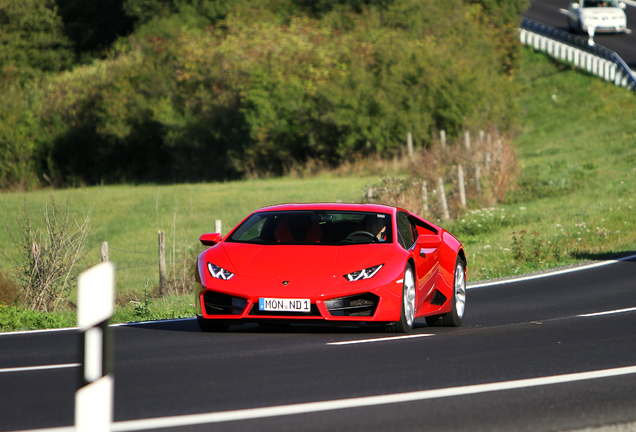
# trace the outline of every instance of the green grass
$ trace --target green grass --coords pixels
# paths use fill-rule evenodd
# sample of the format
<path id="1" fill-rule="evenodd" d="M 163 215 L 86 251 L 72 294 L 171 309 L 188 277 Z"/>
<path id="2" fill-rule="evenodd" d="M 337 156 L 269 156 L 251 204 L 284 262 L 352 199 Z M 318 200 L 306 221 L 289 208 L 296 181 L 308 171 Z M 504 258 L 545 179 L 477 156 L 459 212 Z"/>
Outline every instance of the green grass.
<path id="1" fill-rule="evenodd" d="M 636 252 L 636 120 L 636 98 L 634 94 L 524 49 L 522 70 L 519 77 L 523 86 L 518 102 L 523 114 L 522 126 L 515 139 L 521 168 L 519 189 L 497 208 L 472 211 L 446 225 L 466 246 L 470 281 L 510 276 L 598 259 L 605 259 Z M 377 177 L 334 177 L 325 175 L 307 179 L 285 178 L 222 183 L 166 186 L 113 186 L 27 193 L 26 198 L 31 217 L 36 220 L 51 193 L 60 204 L 70 193 L 72 206 L 82 213 L 95 203 L 89 254 L 83 268 L 99 262 L 99 242 L 109 241 L 110 258 L 117 266 L 117 291 L 122 298 L 114 318 L 116 322 L 187 316 L 193 313 L 190 296 L 153 300 L 143 293 L 147 280 L 150 287 L 158 285 L 157 230 L 166 230 L 168 251 L 186 248 L 197 252 L 199 235 L 214 230 L 214 219 L 222 219 L 225 233 L 251 211 L 262 206 L 285 202 L 334 201 L 360 201 L 365 186 L 378 181 Z M 15 323 L 1 328 L 6 329 L 74 325 L 74 320 L 63 313 L 47 320 L 26 314 L 23 322 L 15 318 L 17 311 L 5 306 L 0 309 L 0 319 Z M 13 232 L 16 228 L 15 218 L 26 195 L 13 193 L 0 195 L 0 220 Z M 0 232 L 0 248 L 11 254 L 13 247 L 5 230 Z M 6 268 L 7 262 L 0 255 L 0 266 Z"/>
<path id="2" fill-rule="evenodd" d="M 522 81 L 524 90 L 518 99 L 523 115 L 523 124 L 516 141 L 521 170 L 520 189 L 508 199 L 507 204 L 494 210 L 466 215 L 449 225 L 466 245 L 470 268 L 469 277 L 472 281 L 508 276 L 596 259 L 607 259 L 636 252 L 636 110 L 636 96 L 631 92 L 552 61 L 543 55 L 524 49 Z"/>
<path id="3" fill-rule="evenodd" d="M 41 191 L 24 194 L 16 193 L 0 194 L 0 220 L 13 234 L 17 232 L 16 215 L 21 214 L 21 207 L 26 197 L 29 216 L 36 225 L 42 224 L 42 210 L 52 194 L 58 205 L 63 205 L 67 197 L 71 196 L 71 207 L 79 213 L 80 217 L 94 204 L 94 208 L 91 219 L 93 232 L 88 245 L 89 253 L 80 267 L 85 269 L 101 261 L 100 244 L 105 241 L 109 243 L 109 259 L 116 264 L 116 287 L 118 294 L 128 296 L 142 293 L 147 280 L 152 288 L 158 284 L 158 230 L 166 231 L 166 254 L 169 262 L 173 251 L 188 250 L 194 253 L 201 249 L 198 239 L 201 234 L 214 231 L 214 221 L 219 218 L 223 224 L 223 234 L 227 232 L 252 211 L 264 206 L 287 202 L 336 201 L 359 201 L 365 186 L 374 182 L 376 178 L 355 176 L 342 178 L 322 176 L 308 179 L 296 179 L 286 178 L 207 184 L 192 184 L 168 186 L 116 186 L 90 187 L 71 190 Z M 15 249 L 7 232 L 4 228 L 0 233 L 0 248 L 9 255 L 13 254 Z M 9 264 L 0 253 L 0 267 L 7 269 Z"/>

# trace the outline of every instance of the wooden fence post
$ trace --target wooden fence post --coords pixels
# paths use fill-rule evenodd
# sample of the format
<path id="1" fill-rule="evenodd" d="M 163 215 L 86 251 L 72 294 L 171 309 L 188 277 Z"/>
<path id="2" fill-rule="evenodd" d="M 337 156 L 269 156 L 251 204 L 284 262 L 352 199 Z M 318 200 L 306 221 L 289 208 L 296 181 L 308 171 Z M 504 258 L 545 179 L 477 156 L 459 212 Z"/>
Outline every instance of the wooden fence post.
<path id="1" fill-rule="evenodd" d="M 441 148 L 444 153 L 446 150 L 446 132 L 445 130 L 441 130 L 440 133 L 440 138 Z"/>
<path id="2" fill-rule="evenodd" d="M 34 274 L 35 274 L 39 273 L 40 263 L 40 250 L 39 246 L 35 243 L 33 243 L 31 249 L 33 259 L 34 263 L 34 268 L 33 270 Z"/>
<path id="3" fill-rule="evenodd" d="M 167 279 L 166 272 L 165 246 L 165 232 L 160 230 L 158 233 L 159 243 L 158 251 L 159 257 L 159 292 L 162 297 L 166 294 L 166 283 Z"/>
<path id="4" fill-rule="evenodd" d="M 215 233 L 222 233 L 222 221 L 220 220 L 215 220 Z"/>
<path id="5" fill-rule="evenodd" d="M 413 133 L 409 132 L 407 134 L 407 147 L 409 156 L 411 160 L 414 160 L 414 151 L 412 134 Z"/>
<path id="6" fill-rule="evenodd" d="M 429 210 L 428 203 L 428 194 L 427 183 L 426 181 L 422 181 L 421 187 L 422 197 L 422 206 L 423 216 L 427 215 Z"/>
<path id="7" fill-rule="evenodd" d="M 367 191 L 367 202 L 370 203 L 374 203 L 374 192 L 373 188 L 368 188 Z"/>
<path id="8" fill-rule="evenodd" d="M 108 242 L 101 242 L 101 256 L 102 262 L 109 262 L 109 253 Z"/>
<path id="9" fill-rule="evenodd" d="M 449 221 L 450 219 L 449 211 L 444 188 L 444 183 L 442 178 L 440 177 L 438 180 L 438 192 L 441 205 L 442 206 L 443 216 L 444 221 Z"/>
<path id="10" fill-rule="evenodd" d="M 464 173 L 462 165 L 461 164 L 457 166 L 458 176 L 458 182 L 459 188 L 460 202 L 462 206 L 462 207 L 466 207 L 466 203 L 465 182 Z"/>
<path id="11" fill-rule="evenodd" d="M 475 165 L 475 178 L 476 188 L 478 193 L 481 194 L 480 174 L 480 165 L 476 164 L 478 165 Z"/>
<path id="12" fill-rule="evenodd" d="M 470 133 L 469 131 L 465 131 L 464 134 L 464 143 L 466 150 L 470 150 L 471 145 L 470 138 Z"/>

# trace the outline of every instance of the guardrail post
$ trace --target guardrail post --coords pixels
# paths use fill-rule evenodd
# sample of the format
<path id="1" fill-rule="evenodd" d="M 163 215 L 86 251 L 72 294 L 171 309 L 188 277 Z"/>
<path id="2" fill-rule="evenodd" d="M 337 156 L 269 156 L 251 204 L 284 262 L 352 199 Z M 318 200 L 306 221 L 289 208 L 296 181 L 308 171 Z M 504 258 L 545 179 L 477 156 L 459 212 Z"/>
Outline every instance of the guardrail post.
<path id="1" fill-rule="evenodd" d="M 79 356 L 80 354 L 79 382 L 78 389 L 75 395 L 75 432 L 106 432 L 110 431 L 113 418 L 114 395 L 114 378 L 112 373 L 113 357 L 113 338 L 108 323 L 113 311 L 114 299 L 114 265 L 108 262 L 104 262 L 80 274 L 78 281 L 78 310 L 77 317 L 80 340 Z"/>
<path id="2" fill-rule="evenodd" d="M 222 232 L 222 221 L 220 220 L 215 220 L 215 233 L 217 233 L 221 234 Z"/>

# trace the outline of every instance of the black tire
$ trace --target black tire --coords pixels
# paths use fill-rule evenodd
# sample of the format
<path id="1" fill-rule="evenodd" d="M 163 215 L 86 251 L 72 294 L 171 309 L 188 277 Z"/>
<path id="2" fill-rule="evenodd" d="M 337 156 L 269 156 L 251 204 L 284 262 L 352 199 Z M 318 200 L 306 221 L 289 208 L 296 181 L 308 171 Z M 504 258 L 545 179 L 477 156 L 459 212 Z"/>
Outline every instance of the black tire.
<path id="1" fill-rule="evenodd" d="M 197 315 L 197 322 L 199 327 L 202 332 L 224 332 L 229 329 L 229 325 L 225 325 L 222 320 L 206 319 Z"/>
<path id="2" fill-rule="evenodd" d="M 412 330 L 414 323 L 415 309 L 415 274 L 411 264 L 409 263 L 406 267 L 404 274 L 401 307 L 401 313 L 400 320 L 389 324 L 386 329 L 390 332 L 401 333 L 408 333 Z M 409 309 L 407 314 L 407 304 L 410 304 Z"/>
<path id="3" fill-rule="evenodd" d="M 458 256 L 456 262 L 454 276 L 454 286 L 451 310 L 450 312 L 445 314 L 426 317 L 426 322 L 428 326 L 435 327 L 458 327 L 462 325 L 465 310 L 466 290 L 466 279 L 465 272 L 466 264 L 461 257 Z"/>

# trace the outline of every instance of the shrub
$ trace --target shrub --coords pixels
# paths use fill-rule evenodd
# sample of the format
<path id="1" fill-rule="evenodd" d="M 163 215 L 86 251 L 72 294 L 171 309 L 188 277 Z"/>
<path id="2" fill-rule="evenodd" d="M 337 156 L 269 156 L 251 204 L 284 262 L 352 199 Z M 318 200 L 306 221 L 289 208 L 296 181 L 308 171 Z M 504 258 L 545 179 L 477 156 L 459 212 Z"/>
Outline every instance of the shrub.
<path id="1" fill-rule="evenodd" d="M 15 305 L 19 303 L 19 288 L 17 284 L 11 279 L 0 269 L 0 305 Z"/>
<path id="2" fill-rule="evenodd" d="M 442 220 L 444 215 L 439 194 L 439 180 L 442 179 L 447 200 L 449 215 L 452 219 L 472 209 L 487 208 L 504 201 L 507 194 L 515 187 L 518 170 L 516 154 L 507 137 L 499 138 L 496 134 L 492 140 L 472 140 L 471 149 L 467 151 L 460 139 L 443 150 L 439 142 L 416 153 L 414 159 L 410 161 L 407 178 L 383 178 L 380 184 L 373 185 L 375 201 L 408 209 L 432 220 Z M 458 165 L 462 165 L 464 175 L 467 206 L 464 208 L 460 203 L 458 172 Z M 476 168 L 479 168 L 480 176 L 477 184 Z M 466 230 L 470 227 L 460 227 Z"/>
<path id="3" fill-rule="evenodd" d="M 51 195 L 50 205 L 46 205 L 43 211 L 43 227 L 34 227 L 27 210 L 25 197 L 21 218 L 18 215 L 18 231 L 16 235 L 9 233 L 18 252 L 16 256 L 6 258 L 13 264 L 16 277 L 21 283 L 22 293 L 25 307 L 30 310 L 48 312 L 55 311 L 63 305 L 67 306 L 67 296 L 77 277 L 74 266 L 85 256 L 85 246 L 90 227 L 91 206 L 82 223 L 77 222 L 77 215 L 70 209 L 70 196 L 64 208 L 58 207 Z"/>

